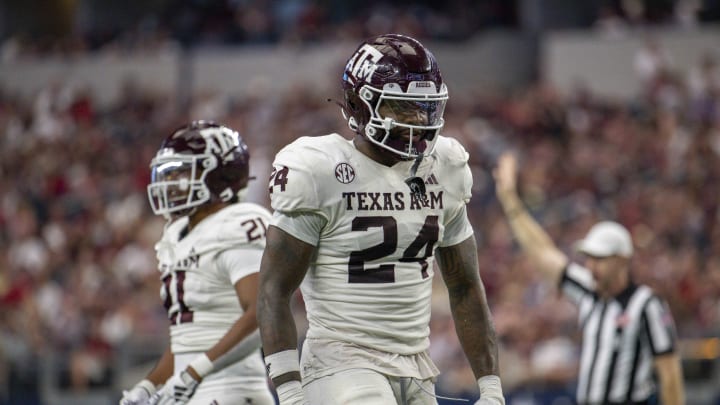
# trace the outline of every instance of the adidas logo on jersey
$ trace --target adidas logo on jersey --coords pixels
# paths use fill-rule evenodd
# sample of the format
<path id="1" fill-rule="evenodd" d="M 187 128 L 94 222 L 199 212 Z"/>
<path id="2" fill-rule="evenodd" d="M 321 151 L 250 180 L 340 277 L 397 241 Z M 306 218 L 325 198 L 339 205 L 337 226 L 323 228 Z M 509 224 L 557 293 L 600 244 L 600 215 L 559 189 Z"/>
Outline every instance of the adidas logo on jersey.
<path id="1" fill-rule="evenodd" d="M 432 185 L 437 185 L 438 183 L 438 182 L 435 176 L 431 173 L 429 177 L 425 180 L 425 184 Z"/>

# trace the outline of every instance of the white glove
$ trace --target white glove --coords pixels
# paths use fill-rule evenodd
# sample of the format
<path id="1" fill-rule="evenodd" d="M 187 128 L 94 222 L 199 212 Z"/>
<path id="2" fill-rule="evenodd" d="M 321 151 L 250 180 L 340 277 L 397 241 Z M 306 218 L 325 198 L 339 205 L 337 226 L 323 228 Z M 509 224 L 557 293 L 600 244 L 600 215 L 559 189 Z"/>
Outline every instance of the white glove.
<path id="1" fill-rule="evenodd" d="M 175 405 L 175 400 L 169 392 L 163 389 L 159 391 L 153 396 L 149 399 L 148 405 Z"/>
<path id="2" fill-rule="evenodd" d="M 163 389 L 161 389 L 148 399 L 145 405 L 159 405 L 161 400 L 165 400 L 165 404 L 169 400 L 173 401 L 168 403 L 172 404 L 175 401 L 172 397 L 163 395 L 165 394 L 164 386 Z"/>
<path id="3" fill-rule="evenodd" d="M 165 405 L 174 404 L 179 405 L 186 404 L 194 394 L 200 382 L 196 380 L 186 371 L 182 371 L 179 375 L 176 375 L 167 380 L 163 388 L 154 395 L 150 402 L 151 405 Z"/>
<path id="4" fill-rule="evenodd" d="M 276 388 L 280 405 L 308 405 L 308 403 L 305 399 L 304 394 L 301 383 L 295 380 L 291 380 L 283 384 Z"/>
<path id="5" fill-rule="evenodd" d="M 119 405 L 145 405 L 147 402 L 157 391 L 155 385 L 151 381 L 144 379 L 138 383 L 128 391 L 128 390 L 123 391 L 123 396 L 119 402 Z"/>

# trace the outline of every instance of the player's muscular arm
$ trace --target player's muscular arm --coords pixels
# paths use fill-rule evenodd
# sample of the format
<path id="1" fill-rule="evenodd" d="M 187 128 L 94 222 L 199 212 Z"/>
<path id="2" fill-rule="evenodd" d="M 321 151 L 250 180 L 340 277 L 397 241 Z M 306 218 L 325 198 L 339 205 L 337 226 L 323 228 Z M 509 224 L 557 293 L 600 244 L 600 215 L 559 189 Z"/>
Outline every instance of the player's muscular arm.
<path id="1" fill-rule="evenodd" d="M 517 162 L 515 157 L 509 153 L 505 153 L 499 158 L 498 165 L 494 172 L 496 184 L 496 193 L 510 225 L 514 235 L 521 247 L 542 272 L 550 279 L 554 281 L 559 279 L 568 262 L 567 256 L 559 250 L 549 236 L 527 211 L 518 195 L 516 186 L 517 170 Z"/>
<path id="2" fill-rule="evenodd" d="M 258 322 L 265 356 L 278 352 L 297 348 L 297 332 L 290 306 L 290 300 L 306 274 L 315 247 L 296 238 L 274 226 L 270 226 L 267 233 L 266 246 L 261 264 L 258 300 Z M 300 380 L 299 372 L 292 372 L 273 378 L 274 385 L 278 386 L 290 380 Z"/>
<path id="3" fill-rule="evenodd" d="M 146 378 L 150 381 L 156 385 L 159 385 L 165 383 L 165 381 L 173 375 L 174 362 L 174 358 L 172 353 L 170 347 L 168 347 L 163 354 L 156 364 L 154 368 L 150 371 Z"/>
<path id="4" fill-rule="evenodd" d="M 484 289 L 478 271 L 477 246 L 473 235 L 463 242 L 449 247 L 441 247 L 437 249 L 437 257 L 444 281 L 448 289 L 450 304 L 457 334 L 463 349 L 477 379 L 487 375 L 498 375 L 498 355 L 496 337 L 489 310 Z"/>
<path id="5" fill-rule="evenodd" d="M 257 308 L 258 274 L 254 273 L 242 278 L 235 283 L 235 288 L 240 304 L 243 309 L 243 314 L 217 343 L 205 353 L 214 365 L 212 371 L 216 372 L 246 357 L 260 346 L 257 319 Z M 188 371 L 197 380 L 201 379 L 191 366 Z"/>

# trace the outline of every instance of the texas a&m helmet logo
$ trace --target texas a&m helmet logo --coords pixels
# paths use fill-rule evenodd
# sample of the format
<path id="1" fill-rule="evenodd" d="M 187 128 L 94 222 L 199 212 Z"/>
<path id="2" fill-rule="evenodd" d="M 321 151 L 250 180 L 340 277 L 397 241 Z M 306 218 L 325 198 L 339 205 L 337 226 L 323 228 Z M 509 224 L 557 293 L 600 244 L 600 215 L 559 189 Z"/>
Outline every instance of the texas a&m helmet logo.
<path id="1" fill-rule="evenodd" d="M 354 79 L 359 79 L 369 81 L 374 74 L 378 66 L 377 64 L 383 56 L 382 52 L 368 44 L 366 44 L 360 48 L 347 63 L 345 71 L 351 73 Z"/>

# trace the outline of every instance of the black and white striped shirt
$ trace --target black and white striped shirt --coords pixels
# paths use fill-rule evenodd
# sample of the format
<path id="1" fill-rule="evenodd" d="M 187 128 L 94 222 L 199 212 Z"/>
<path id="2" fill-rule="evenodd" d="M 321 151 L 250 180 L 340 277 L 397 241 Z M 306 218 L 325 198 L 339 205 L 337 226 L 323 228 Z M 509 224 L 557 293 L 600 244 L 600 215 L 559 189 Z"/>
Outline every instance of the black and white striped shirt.
<path id="1" fill-rule="evenodd" d="M 565 270 L 560 285 L 563 292 L 579 309 L 579 321 L 583 336 L 577 392 L 578 404 L 641 403 L 647 400 L 656 390 L 652 374 L 654 356 L 674 352 L 676 343 L 676 334 L 672 317 L 666 303 L 647 286 L 631 284 L 614 298 L 603 299 L 596 294 L 593 278 L 589 270 L 572 262 Z"/>

